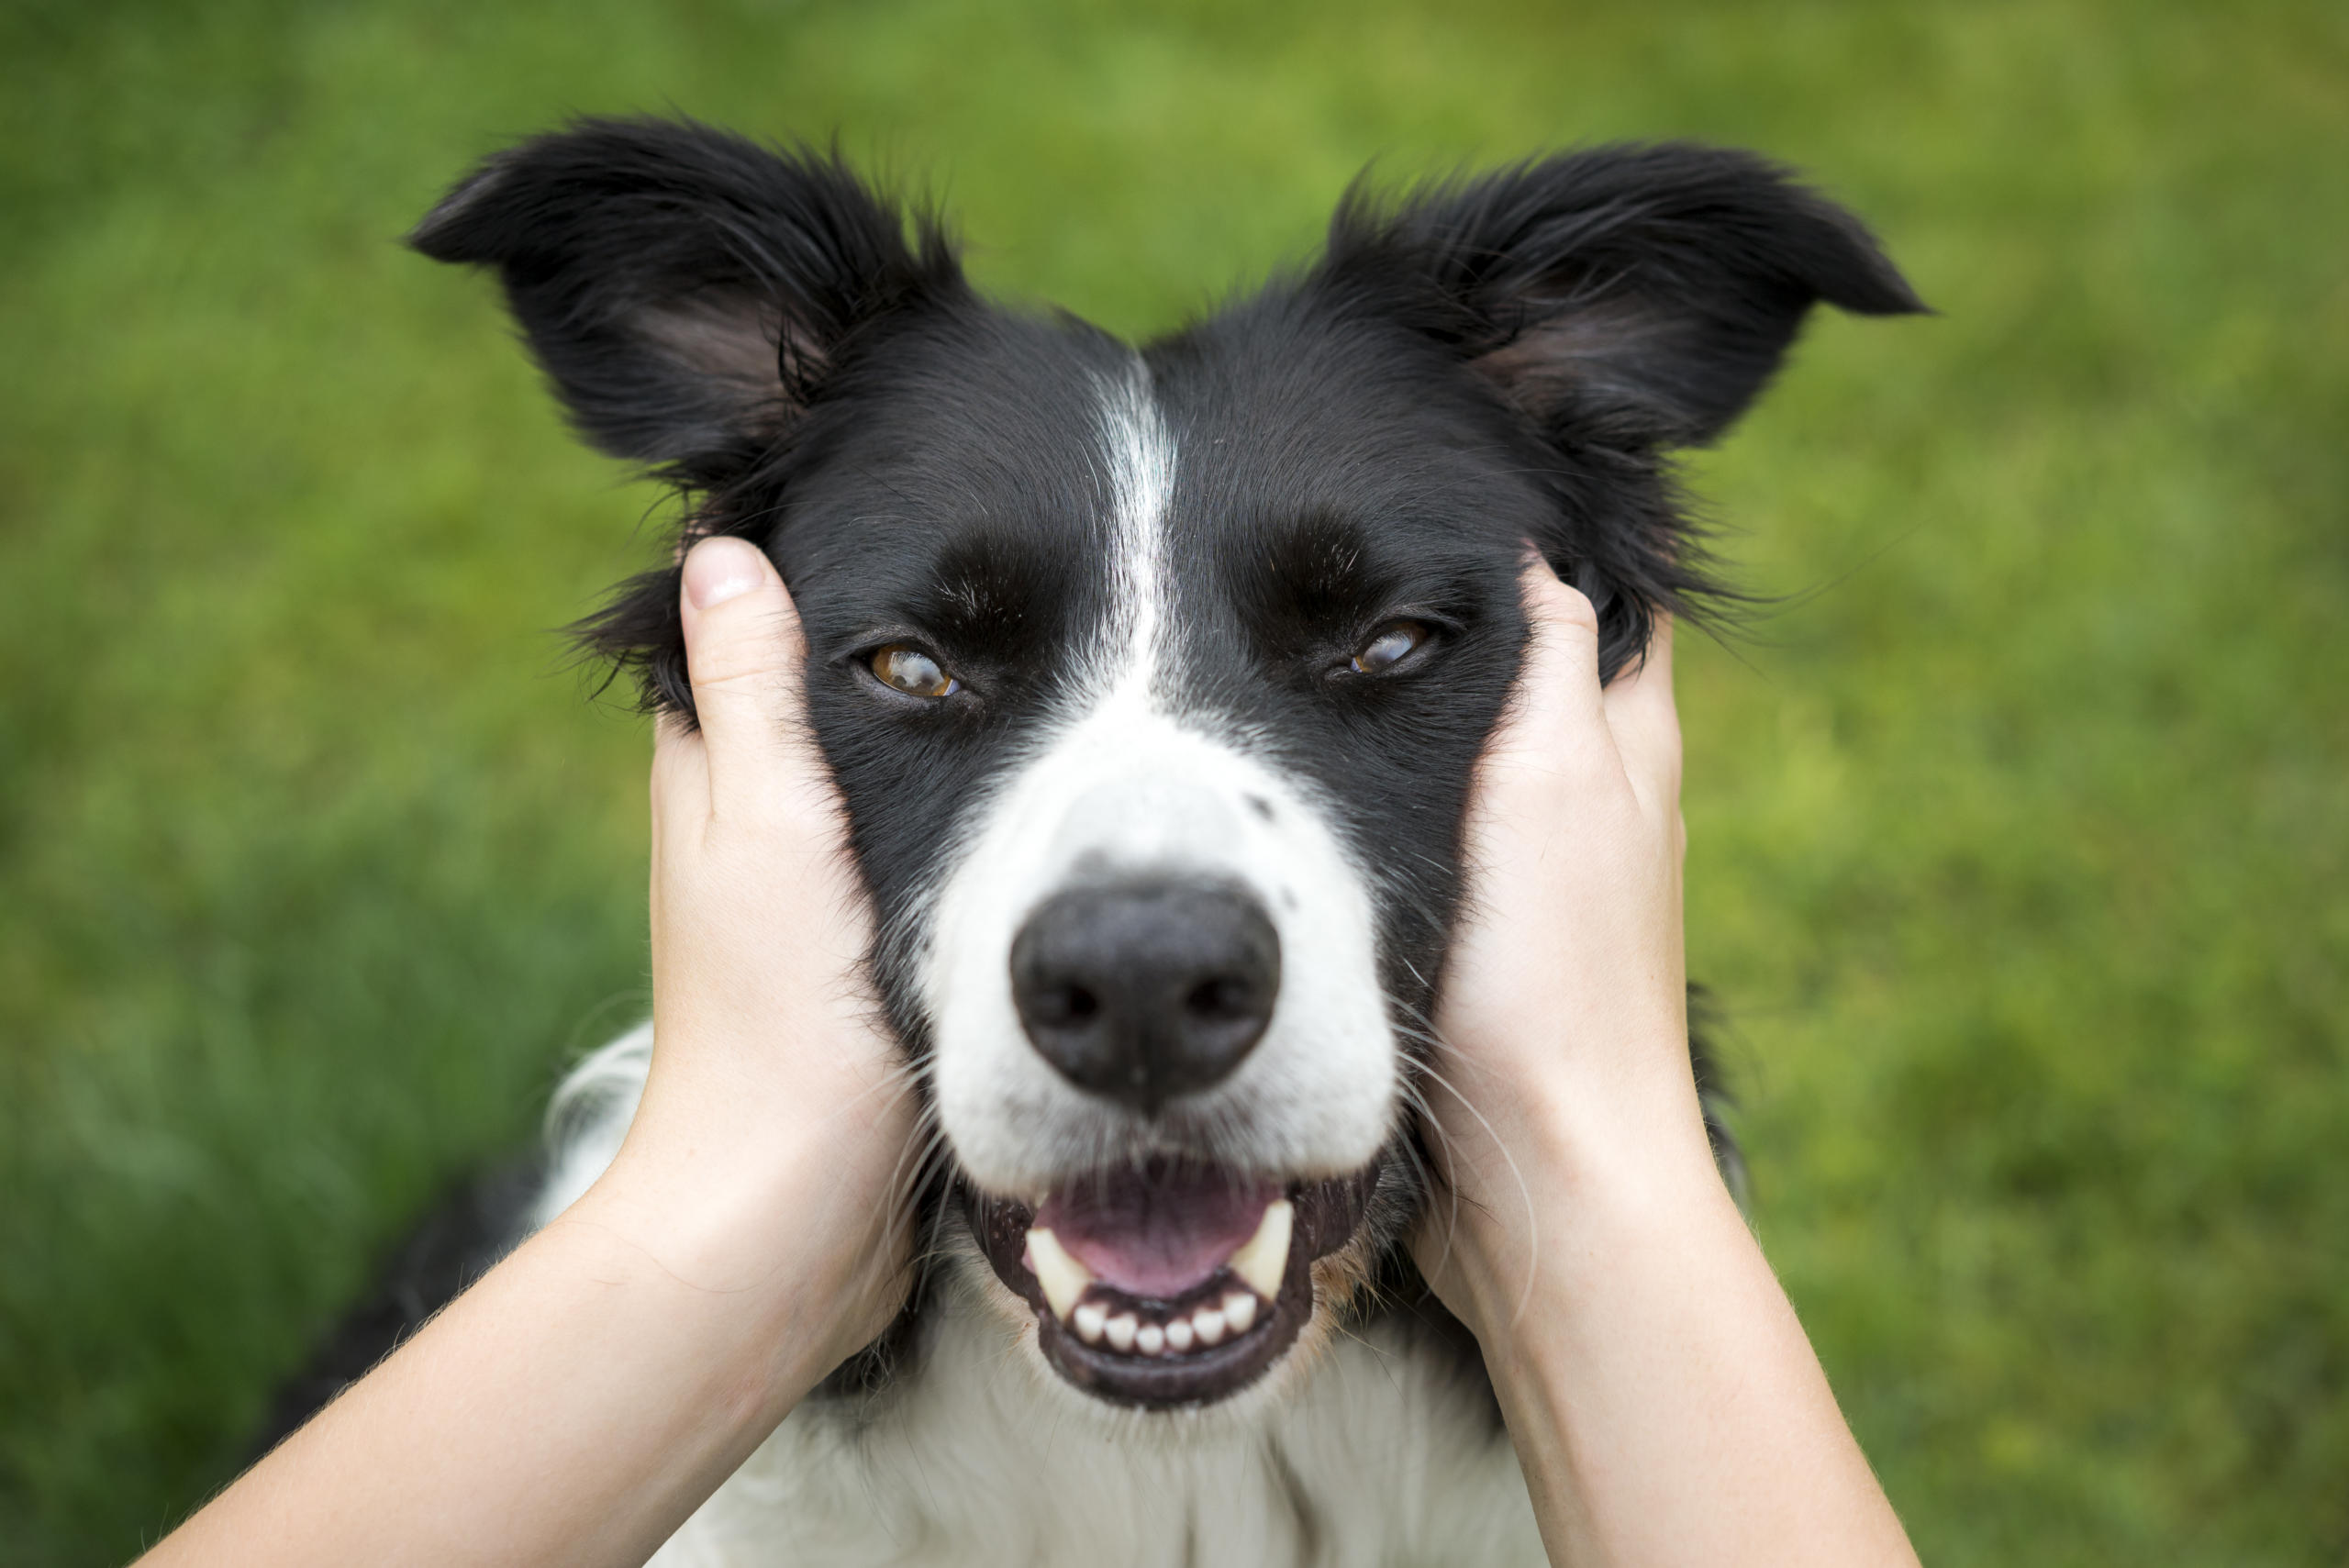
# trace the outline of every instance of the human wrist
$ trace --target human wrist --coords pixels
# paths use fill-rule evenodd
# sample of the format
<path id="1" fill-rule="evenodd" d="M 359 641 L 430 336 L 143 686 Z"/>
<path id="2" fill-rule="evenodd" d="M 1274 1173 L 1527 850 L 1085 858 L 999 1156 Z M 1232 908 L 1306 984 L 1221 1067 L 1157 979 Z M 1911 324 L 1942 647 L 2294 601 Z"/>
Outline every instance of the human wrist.
<path id="1" fill-rule="evenodd" d="M 1444 1293 L 1482 1341 L 1506 1339 L 1520 1322 L 1527 1300 L 1556 1301 L 1584 1289 L 1624 1242 L 1703 1217 L 1743 1224 L 1714 1161 L 1698 1099 L 1683 1066 L 1678 1079 L 1667 1073 L 1549 1072 L 1526 1075 L 1503 1111 L 1478 1129 L 1482 1157 L 1453 1162 L 1462 1199 L 1454 1205 L 1438 1197 L 1436 1250 L 1453 1285 Z M 1672 1046 L 1685 1063 L 1685 1042 Z"/>
<path id="2" fill-rule="evenodd" d="M 883 1212 L 887 1176 L 871 1177 L 832 1140 L 801 1129 L 774 1128 L 758 1141 L 661 1126 L 639 1126 L 596 1184 L 556 1223 L 595 1229 L 630 1277 L 675 1293 L 689 1309 L 707 1307 L 728 1318 L 746 1352 L 739 1371 L 783 1409 L 863 1344 L 885 1318 L 900 1274 L 891 1247 L 902 1250 L 903 1229 Z"/>

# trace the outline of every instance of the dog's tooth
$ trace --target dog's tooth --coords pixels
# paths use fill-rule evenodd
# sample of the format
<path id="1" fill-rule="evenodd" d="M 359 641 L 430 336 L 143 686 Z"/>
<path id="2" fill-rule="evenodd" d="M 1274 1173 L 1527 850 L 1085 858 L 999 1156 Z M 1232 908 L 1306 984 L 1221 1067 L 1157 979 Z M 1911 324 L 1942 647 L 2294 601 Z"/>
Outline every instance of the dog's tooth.
<path id="1" fill-rule="evenodd" d="M 1227 1332 L 1227 1320 L 1225 1313 L 1219 1308 L 1204 1307 L 1194 1312 L 1189 1323 L 1200 1344 L 1210 1346 L 1219 1343 Z"/>
<path id="2" fill-rule="evenodd" d="M 1165 1345 L 1173 1352 L 1181 1353 L 1190 1350 L 1194 1341 L 1194 1328 L 1190 1319 L 1179 1317 L 1170 1320 L 1165 1326 L 1163 1332 Z"/>
<path id="3" fill-rule="evenodd" d="M 1228 1325 L 1230 1331 L 1235 1335 L 1246 1333 L 1252 1325 L 1257 1313 L 1257 1302 L 1255 1297 L 1244 1292 L 1228 1292 L 1223 1298 L 1221 1314 Z"/>
<path id="4" fill-rule="evenodd" d="M 1135 1336 L 1135 1349 L 1143 1355 L 1154 1357 L 1163 1353 L 1166 1346 L 1166 1331 L 1158 1324 L 1147 1324 L 1140 1327 Z"/>
<path id="5" fill-rule="evenodd" d="M 1133 1313 L 1122 1313 L 1107 1320 L 1103 1330 L 1111 1349 L 1122 1353 L 1132 1350 L 1138 1336 L 1138 1318 Z"/>
<path id="6" fill-rule="evenodd" d="M 1108 1308 L 1097 1303 L 1083 1303 L 1074 1309 L 1072 1321 L 1078 1335 L 1086 1344 L 1096 1344 L 1101 1340 L 1108 1317 Z"/>
<path id="7" fill-rule="evenodd" d="M 1228 1266 L 1268 1303 L 1277 1297 L 1286 1271 L 1290 1245 L 1294 1214 L 1290 1201 L 1282 1198 L 1268 1205 L 1256 1233 L 1233 1254 Z"/>
<path id="8" fill-rule="evenodd" d="M 1067 1321 L 1081 1295 L 1094 1282 L 1088 1271 L 1067 1252 L 1050 1229 L 1035 1228 L 1028 1231 L 1026 1262 L 1039 1281 L 1052 1311 L 1058 1319 Z"/>

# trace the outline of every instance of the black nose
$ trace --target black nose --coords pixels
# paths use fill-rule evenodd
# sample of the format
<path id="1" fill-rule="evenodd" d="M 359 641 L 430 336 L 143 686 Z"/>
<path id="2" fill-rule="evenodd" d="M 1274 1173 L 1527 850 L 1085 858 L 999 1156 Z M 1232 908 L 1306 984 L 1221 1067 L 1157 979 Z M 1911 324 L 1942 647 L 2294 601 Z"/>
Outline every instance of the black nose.
<path id="1" fill-rule="evenodd" d="M 1208 1087 L 1230 1074 L 1259 1040 L 1270 1018 L 1280 984 L 1279 936 L 1255 900 L 1226 887 L 1178 883 L 1148 883 L 1077 888 L 1052 896 L 1031 915 L 1014 940 L 1010 961 L 1014 996 L 1023 1027 L 1039 1051 L 1074 1084 L 1150 1113 L 1174 1097 Z"/>

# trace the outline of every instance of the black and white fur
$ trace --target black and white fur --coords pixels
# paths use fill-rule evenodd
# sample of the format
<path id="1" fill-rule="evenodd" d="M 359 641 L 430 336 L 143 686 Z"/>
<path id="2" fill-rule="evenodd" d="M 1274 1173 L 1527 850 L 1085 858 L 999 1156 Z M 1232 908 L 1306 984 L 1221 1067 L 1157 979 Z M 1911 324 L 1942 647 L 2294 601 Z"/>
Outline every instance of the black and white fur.
<path id="1" fill-rule="evenodd" d="M 1753 156 L 1681 144 L 1610 148 L 1545 159 L 1389 198 L 1350 194 L 1319 260 L 1169 337 L 1135 349 L 1071 317 L 1017 311 L 976 295 L 933 218 L 901 215 L 831 157 L 759 146 L 690 123 L 588 121 L 492 158 L 425 219 L 413 242 L 429 256 L 495 268 L 532 350 L 588 440 L 655 468 L 688 496 L 685 534 L 739 533 L 769 551 L 793 590 L 809 638 L 808 714 L 850 806 L 853 848 L 881 919 L 871 969 L 942 1136 L 943 1158 L 919 1197 L 934 1240 L 908 1314 L 882 1347 L 800 1408 L 663 1550 L 661 1563 L 1534 1563 L 1542 1560 L 1522 1485 L 1472 1347 L 1415 1283 L 1401 1237 L 1428 1195 L 1411 1108 L 1431 1082 L 1427 1028 L 1462 890 L 1461 823 L 1473 763 L 1506 698 L 1527 634 L 1516 581 L 1529 542 L 1599 607 L 1606 674 L 1639 658 L 1655 614 L 1696 610 L 1709 587 L 1672 484 L 1670 453 L 1717 437 L 1765 385 L 1814 301 L 1876 315 L 1922 308 L 1855 219 Z M 1311 1264 L 1311 1322 L 1272 1368 L 1230 1396 L 1177 1409 L 1125 1409 L 1072 1387 L 1039 1352 L 1037 1316 L 982 1259 L 958 1194 L 1034 1195 L 1079 1173 L 1169 1155 L 1290 1180 L 1375 1172 L 1356 1232 Z M 1279 995 L 1254 1049 L 1216 1084 L 1143 1110 L 1088 1092 L 1052 1067 L 1025 1034 L 1006 971 L 1021 921 L 1059 889 L 1105 879 L 1183 878 L 1236 890 L 1269 915 L 1282 951 Z M 561 1095 L 562 1141 L 531 1223 L 583 1192 L 618 1144 L 651 1050 L 641 1029 L 591 1057 Z M 673 568 L 632 583 L 588 631 L 591 645 L 636 673 L 650 704 L 690 711 Z M 951 695 L 910 697 L 874 678 L 873 650 L 910 641 L 956 675 Z M 1399 623 L 1419 639 L 1389 666 L 1356 668 L 1364 645 Z"/>

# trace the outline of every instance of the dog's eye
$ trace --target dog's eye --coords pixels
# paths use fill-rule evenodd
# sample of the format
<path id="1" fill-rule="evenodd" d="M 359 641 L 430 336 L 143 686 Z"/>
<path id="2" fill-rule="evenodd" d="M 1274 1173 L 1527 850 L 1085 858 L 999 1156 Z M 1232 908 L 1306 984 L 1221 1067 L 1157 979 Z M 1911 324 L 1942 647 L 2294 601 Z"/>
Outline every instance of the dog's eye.
<path id="1" fill-rule="evenodd" d="M 1384 627 L 1353 655 L 1349 666 L 1353 673 L 1367 675 L 1386 673 L 1427 643 L 1431 635 L 1431 628 L 1423 623 L 1410 620 L 1399 620 Z"/>
<path id="2" fill-rule="evenodd" d="M 942 698 L 961 690 L 961 683 L 944 669 L 933 655 L 912 644 L 892 643 L 876 650 L 870 657 L 870 667 L 877 679 L 894 689 L 918 698 Z"/>

